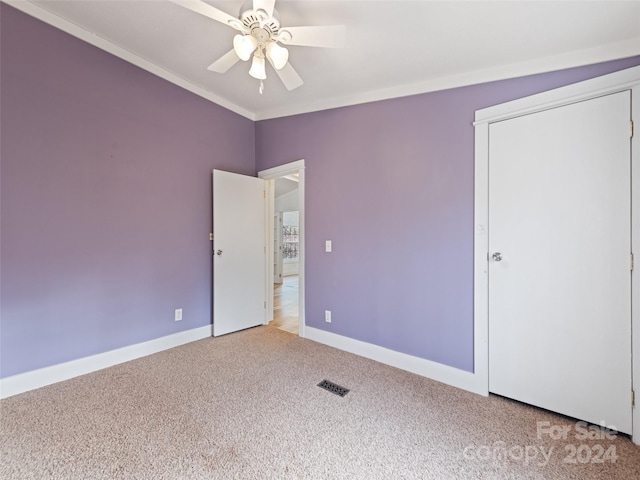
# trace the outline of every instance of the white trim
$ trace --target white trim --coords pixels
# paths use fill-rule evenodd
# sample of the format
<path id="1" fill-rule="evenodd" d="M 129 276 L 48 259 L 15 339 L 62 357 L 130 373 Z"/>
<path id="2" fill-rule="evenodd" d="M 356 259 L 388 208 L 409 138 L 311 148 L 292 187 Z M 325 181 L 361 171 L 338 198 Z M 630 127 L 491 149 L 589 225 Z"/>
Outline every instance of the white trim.
<path id="1" fill-rule="evenodd" d="M 640 165 L 640 142 L 638 134 L 640 119 L 640 66 L 595 78 L 557 89 L 476 111 L 475 134 L 475 168 L 474 243 L 474 324 L 475 374 L 478 384 L 482 383 L 487 393 L 489 380 L 488 361 L 488 335 L 489 321 L 488 302 L 489 204 L 488 198 L 489 130 L 490 123 L 565 105 L 633 88 L 632 99 L 632 114 L 636 124 L 636 132 L 632 141 L 632 165 Z M 633 384 L 640 398 L 640 354 L 633 352 L 640 352 L 640 282 L 634 281 L 632 285 L 632 366 Z M 640 195 L 632 195 L 632 248 L 636 253 L 640 251 Z M 640 446 L 640 401 L 636 400 L 637 405 L 633 412 L 633 441 Z M 632 192 L 640 192 L 640 168 L 632 168 Z"/>
<path id="2" fill-rule="evenodd" d="M 305 220 L 306 216 L 305 205 L 305 198 L 306 180 L 304 162 L 302 159 L 303 165 L 298 171 L 299 181 L 298 192 L 299 190 L 299 267 L 299 336 L 304 338 L 306 334 L 306 317 L 305 300 L 306 284 L 305 280 L 306 276 L 306 249 L 305 245 L 306 233 Z"/>
<path id="3" fill-rule="evenodd" d="M 270 184 L 277 178 L 292 174 L 297 174 L 299 180 L 298 184 L 299 206 L 299 233 L 300 237 L 299 252 L 299 302 L 298 306 L 299 310 L 299 329 L 298 333 L 299 337 L 304 338 L 306 334 L 305 307 L 305 188 L 305 161 L 303 159 L 292 162 L 271 168 L 258 172 L 258 177 L 269 181 Z M 267 286 L 267 307 L 271 309 L 267 311 L 267 318 L 273 318 L 273 251 L 272 244 L 270 241 L 266 260 L 267 264 L 267 275 L 271 272 Z M 271 234 L 273 231 L 273 219 L 274 213 L 273 186 L 269 185 L 270 199 L 266 215 Z"/>
<path id="4" fill-rule="evenodd" d="M 396 98 L 524 76 L 615 60 L 640 55 L 640 37 L 635 37 L 629 40 L 543 58 L 433 79 L 423 82 L 364 92 L 344 97 L 328 98 L 292 105 L 266 109 L 258 112 L 242 107 L 191 82 L 101 37 L 52 13 L 40 6 L 24 0 L 0 0 L 25 13 L 76 37 L 210 101 L 254 121 L 276 118 Z"/>
<path id="5" fill-rule="evenodd" d="M 204 98 L 216 104 L 251 120 L 255 121 L 256 117 L 254 113 L 179 76 L 91 32 L 52 13 L 40 6 L 23 0 L 0 0 L 3 2 L 39 20 L 44 22 L 132 64 L 188 91 Z"/>
<path id="6" fill-rule="evenodd" d="M 475 127 L 475 160 L 474 217 L 474 344 L 474 372 L 478 382 L 482 387 L 482 395 L 489 396 L 488 370 L 489 355 L 488 334 L 488 296 L 484 293 L 488 291 L 488 263 L 486 259 L 488 248 L 488 166 L 489 131 L 489 124 L 482 124 Z"/>
<path id="7" fill-rule="evenodd" d="M 274 235 L 275 229 L 275 180 L 266 180 L 267 202 L 265 214 L 267 218 L 266 225 L 267 232 L 266 235 L 267 249 L 274 250 L 276 239 Z M 274 302 L 274 292 L 275 274 L 278 273 L 274 271 L 275 257 L 274 252 L 267 252 L 266 263 L 267 261 L 266 276 L 266 299 L 267 309 L 265 319 L 265 325 L 273 320 Z"/>
<path id="8" fill-rule="evenodd" d="M 478 390 L 478 383 L 473 373 L 458 369 L 439 363 L 395 351 L 379 346 L 308 326 L 306 330 L 308 339 L 388 365 L 462 389 L 476 393 L 483 394 L 483 390 Z"/>
<path id="9" fill-rule="evenodd" d="M 640 85 L 636 85 L 632 90 L 632 116 L 635 126 L 635 131 L 632 140 L 632 156 L 631 160 L 632 168 L 631 174 L 632 178 L 632 250 L 637 258 L 636 265 L 632 274 L 632 386 L 636 393 L 636 405 L 632 412 L 633 442 L 640 446 L 640 280 L 638 280 L 638 266 L 640 266 Z"/>
<path id="10" fill-rule="evenodd" d="M 423 82 L 360 93 L 346 97 L 334 98 L 325 98 L 306 103 L 274 108 L 254 113 L 257 121 L 318 111 L 426 93 L 543 73 L 626 58 L 640 55 L 640 37 L 636 37 L 631 40 L 544 58 L 433 79 Z"/>
<path id="11" fill-rule="evenodd" d="M 491 123 L 566 105 L 608 94 L 630 89 L 637 84 L 640 77 L 640 66 L 630 68 L 563 87 L 489 107 L 475 112 L 475 119 L 474 126 L 484 123 Z"/>
<path id="12" fill-rule="evenodd" d="M 297 173 L 298 173 L 300 169 L 305 169 L 305 162 L 303 158 L 299 160 L 295 161 L 267 169 L 258 172 L 258 177 L 265 179 L 274 179 Z"/>
<path id="13" fill-rule="evenodd" d="M 21 393 L 116 365 L 178 346 L 212 336 L 212 325 L 207 325 L 202 327 L 180 332 L 170 335 L 106 352 L 31 371 L 0 379 L 0 398 L 6 398 Z"/>

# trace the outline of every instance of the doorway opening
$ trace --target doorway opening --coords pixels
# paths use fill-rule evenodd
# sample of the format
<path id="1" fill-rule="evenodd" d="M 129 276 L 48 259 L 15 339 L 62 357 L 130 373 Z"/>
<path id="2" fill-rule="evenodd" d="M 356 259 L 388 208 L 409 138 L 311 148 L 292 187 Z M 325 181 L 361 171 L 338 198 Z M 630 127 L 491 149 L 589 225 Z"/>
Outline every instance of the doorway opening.
<path id="1" fill-rule="evenodd" d="M 267 250 L 268 254 L 267 265 L 267 314 L 265 323 L 275 327 L 303 337 L 304 333 L 304 166 L 304 159 L 260 172 L 257 175 L 267 181 Z"/>
<path id="2" fill-rule="evenodd" d="M 297 209 L 299 204 L 297 176 L 282 177 L 275 180 L 275 186 L 274 245 L 274 280 L 273 319 L 270 323 L 271 325 L 297 335 L 299 328 L 299 247 L 300 243 L 299 226 L 299 213 Z M 290 208 L 296 208 L 296 211 L 285 211 Z"/>
<path id="3" fill-rule="evenodd" d="M 298 303 L 299 281 L 298 275 L 288 276 L 283 278 L 283 282 L 279 284 L 274 284 L 274 311 L 273 320 L 268 324 L 280 329 L 297 335 L 299 330 L 299 310 Z"/>

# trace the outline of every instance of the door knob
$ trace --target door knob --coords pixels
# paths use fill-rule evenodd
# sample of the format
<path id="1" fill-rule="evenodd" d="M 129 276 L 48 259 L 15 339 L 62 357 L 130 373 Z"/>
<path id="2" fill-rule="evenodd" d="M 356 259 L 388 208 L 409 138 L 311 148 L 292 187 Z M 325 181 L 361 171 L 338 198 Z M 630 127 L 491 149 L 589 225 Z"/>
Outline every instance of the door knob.
<path id="1" fill-rule="evenodd" d="M 493 252 L 492 258 L 494 261 L 499 262 L 502 260 L 502 254 L 499 252 L 495 252 L 494 254 Z"/>
<path id="2" fill-rule="evenodd" d="M 223 252 L 221 251 L 223 250 L 218 249 L 215 253 L 216 255 L 221 256 Z"/>

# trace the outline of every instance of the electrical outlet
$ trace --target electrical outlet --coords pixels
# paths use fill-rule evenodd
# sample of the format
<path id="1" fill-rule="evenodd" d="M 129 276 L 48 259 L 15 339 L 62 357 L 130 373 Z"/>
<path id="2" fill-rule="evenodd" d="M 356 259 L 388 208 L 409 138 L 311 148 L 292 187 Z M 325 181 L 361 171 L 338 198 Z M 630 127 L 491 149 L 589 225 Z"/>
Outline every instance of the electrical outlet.
<path id="1" fill-rule="evenodd" d="M 328 252 L 332 252 L 332 241 L 330 240 L 326 240 L 325 243 L 325 252 L 330 253 Z"/>
<path id="2" fill-rule="evenodd" d="M 178 308 L 180 309 L 175 309 L 175 313 L 174 320 L 177 321 L 181 321 L 183 313 L 182 308 Z"/>
<path id="3" fill-rule="evenodd" d="M 325 310 L 325 322 L 327 323 L 331 323 L 332 319 L 331 318 L 331 311 L 329 310 Z"/>

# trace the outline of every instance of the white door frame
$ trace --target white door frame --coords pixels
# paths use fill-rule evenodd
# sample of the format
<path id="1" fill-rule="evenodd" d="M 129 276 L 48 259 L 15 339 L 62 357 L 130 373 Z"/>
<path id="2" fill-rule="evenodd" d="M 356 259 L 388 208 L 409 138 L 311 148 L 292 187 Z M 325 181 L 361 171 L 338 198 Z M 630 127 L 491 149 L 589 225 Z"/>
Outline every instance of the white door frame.
<path id="1" fill-rule="evenodd" d="M 273 319 L 273 300 L 274 296 L 273 281 L 273 234 L 274 228 L 273 221 L 275 208 L 274 189 L 274 180 L 287 175 L 298 174 L 299 216 L 299 297 L 298 301 L 299 311 L 299 327 L 298 336 L 305 338 L 305 309 L 304 304 L 305 278 L 305 174 L 304 158 L 296 161 L 258 172 L 258 177 L 267 180 L 267 189 L 268 193 L 266 215 L 267 241 L 269 246 L 266 261 L 267 274 L 266 279 L 267 316 L 265 324 Z"/>
<path id="2" fill-rule="evenodd" d="M 274 207 L 273 224 L 273 231 L 272 242 L 267 238 L 267 245 L 273 245 L 274 257 L 273 266 L 274 264 L 273 279 L 273 283 L 282 284 L 283 280 L 282 237 L 283 236 L 282 229 L 282 212 L 276 212 Z M 267 189 L 269 197 L 268 198 L 267 209 L 269 204 L 274 204 L 274 189 L 270 187 L 274 187 L 274 180 L 267 180 Z M 272 316 L 269 320 L 272 320 Z"/>
<path id="3" fill-rule="evenodd" d="M 632 117 L 635 121 L 636 125 L 640 127 L 640 66 L 628 69 L 557 89 L 479 110 L 475 112 L 475 167 L 474 236 L 474 390 L 484 395 L 489 395 L 489 379 L 488 360 L 489 356 L 488 333 L 489 320 L 488 303 L 488 257 L 489 211 L 488 200 L 489 190 L 488 179 L 489 157 L 489 123 L 496 122 L 626 90 L 632 90 Z M 640 352 L 640 308 L 633 308 L 640 305 L 640 283 L 632 278 L 632 384 L 634 389 L 640 390 L 640 353 L 633 356 L 633 352 Z M 632 169 L 632 252 L 640 252 L 640 195 L 634 195 L 633 192 L 640 192 L 640 167 Z M 640 445 L 640 408 L 634 408 L 632 416 L 633 434 L 633 442 Z M 640 135 L 636 132 L 631 141 L 632 155 L 631 164 L 640 166 Z"/>

